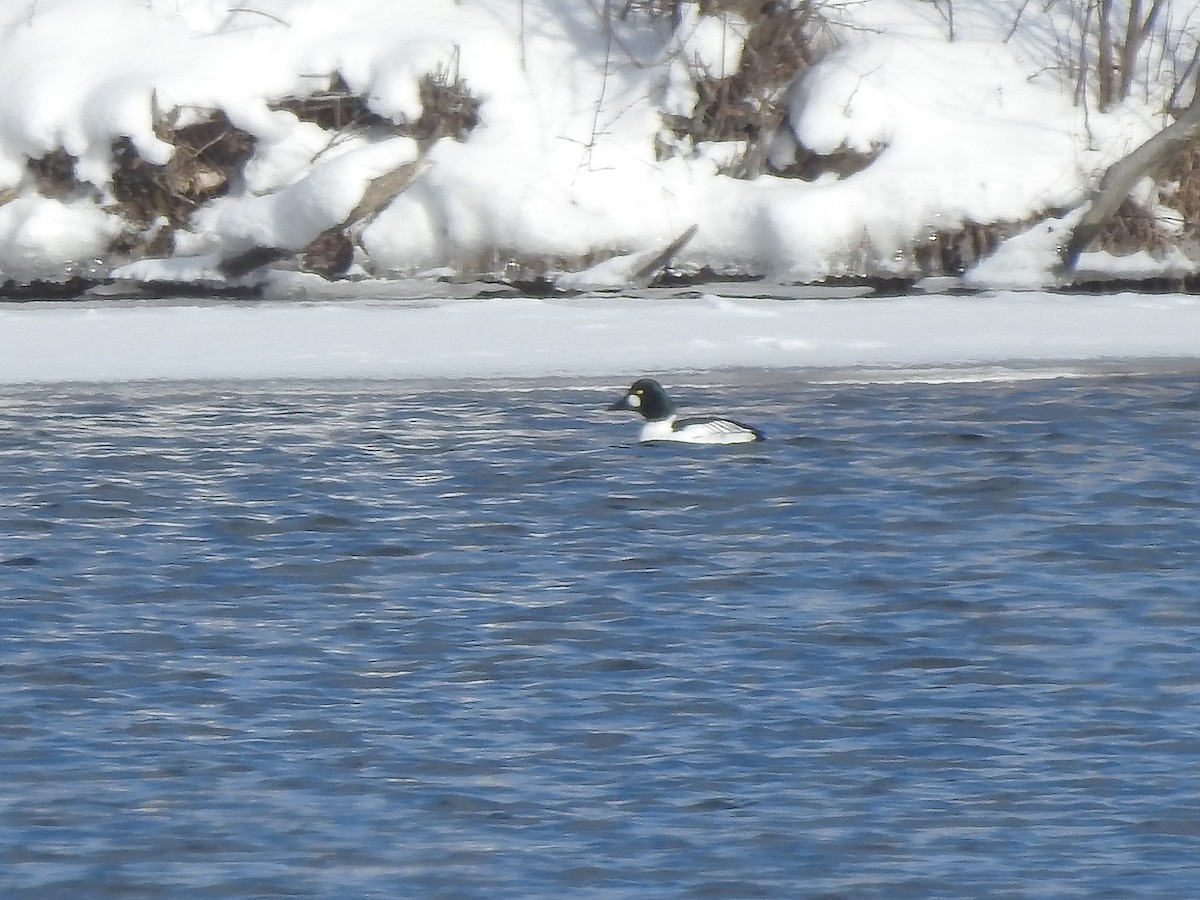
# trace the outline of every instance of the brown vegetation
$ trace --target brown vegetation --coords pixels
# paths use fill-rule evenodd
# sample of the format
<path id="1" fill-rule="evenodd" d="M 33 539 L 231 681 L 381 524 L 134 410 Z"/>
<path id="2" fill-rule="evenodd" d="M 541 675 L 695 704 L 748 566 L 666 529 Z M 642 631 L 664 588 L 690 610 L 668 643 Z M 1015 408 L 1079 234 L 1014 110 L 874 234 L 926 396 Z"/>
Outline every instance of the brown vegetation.
<path id="1" fill-rule="evenodd" d="M 176 128 L 177 114 L 158 118 L 156 135 L 176 148 L 167 165 L 147 163 L 127 137 L 114 141 L 112 191 L 117 210 L 130 224 L 112 244 L 111 251 L 126 256 L 165 256 L 172 252 L 175 229 L 186 227 L 196 207 L 229 191 L 256 148 L 254 136 L 233 126 L 220 109 L 198 123 Z M 272 105 L 330 132 L 332 141 L 340 131 L 374 129 L 412 137 L 425 145 L 447 136 L 462 141 L 477 124 L 479 103 L 459 76 L 456 62 L 425 75 L 418 85 L 423 110 L 414 122 L 393 122 L 373 112 L 364 97 L 352 93 L 339 73 L 331 75 L 328 88 L 303 98 L 285 97 Z M 331 278 L 343 276 L 353 262 L 354 244 L 351 227 L 371 217 L 411 183 L 418 169 L 412 163 L 370 181 L 359 204 L 344 222 L 332 226 L 299 252 L 284 248 L 251 247 L 222 259 L 218 268 L 226 278 L 236 279 L 266 265 L 295 257 L 300 268 Z M 42 193 L 63 196 L 73 186 L 74 160 L 59 151 L 29 165 Z"/>
<path id="2" fill-rule="evenodd" d="M 749 25 L 738 69 L 725 77 L 691 66 L 698 100 L 689 115 L 666 117 L 661 154 L 691 152 L 701 143 L 737 143 L 746 149 L 724 169 L 732 177 L 751 179 L 765 173 L 811 181 L 830 174 L 845 178 L 871 165 L 879 154 L 842 151 L 820 156 L 799 147 L 789 161 L 767 159 L 774 136 L 786 133 L 791 85 L 831 46 L 818 0 L 697 0 L 693 6 L 703 15 L 738 15 Z M 112 144 L 111 208 L 129 223 L 110 249 L 121 256 L 167 256 L 173 251 L 175 231 L 188 227 L 195 209 L 237 187 L 243 168 L 255 151 L 255 136 L 234 126 L 222 110 L 214 110 L 183 126 L 179 109 L 165 114 L 154 111 L 156 135 L 175 149 L 163 166 L 146 161 L 128 137 Z M 1068 269 L 1087 245 L 1124 255 L 1144 248 L 1156 253 L 1181 243 L 1200 253 L 1200 142 L 1195 140 L 1200 104 L 1193 103 L 1191 131 L 1141 169 L 1118 164 L 1089 203 L 1088 218 L 1063 256 Z M 368 98 L 352 90 L 340 72 L 330 73 L 324 87 L 306 96 L 283 97 L 271 105 L 329 132 L 330 142 L 349 130 L 412 137 L 424 149 L 447 137 L 462 142 L 478 124 L 480 104 L 460 74 L 457 54 L 419 80 L 420 114 L 410 120 L 393 120 L 372 110 Z M 1128 95 L 1133 73 L 1161 14 L 1162 0 L 1135 0 L 1119 17 L 1111 0 L 1095 0 L 1096 19 L 1089 19 L 1076 77 L 1081 92 L 1093 85 L 1103 107 Z M 371 181 L 358 205 L 343 222 L 333 224 L 302 250 L 254 246 L 221 260 L 220 269 L 227 278 L 238 278 L 266 265 L 284 261 L 332 279 L 344 275 L 353 262 L 358 230 L 417 177 L 419 165 L 407 165 Z M 902 257 L 914 275 L 961 274 L 1023 225 L 967 222 L 961 228 L 933 232 L 906 250 Z M 28 161 L 26 178 L 42 196 L 64 199 L 101 189 L 78 181 L 75 158 L 60 148 Z M 681 0 L 613 0 L 603 5 L 608 15 L 621 20 L 641 15 L 678 29 L 688 4 Z M 1151 212 L 1127 196 L 1135 179 L 1152 173 L 1161 203 L 1179 211 L 1185 221 L 1181 233 L 1166 233 Z M 852 267 L 877 275 L 880 265 L 865 246 Z M 519 263 L 537 276 L 546 267 Z M 492 259 L 491 272 L 504 267 Z"/>
<path id="3" fill-rule="evenodd" d="M 736 178 L 755 178 L 767 167 L 766 153 L 771 136 L 786 122 L 788 91 L 796 76 L 814 63 L 816 58 L 812 37 L 822 24 L 815 3 L 790 4 L 757 0 L 713 0 L 701 6 L 704 12 L 733 12 L 743 17 L 750 25 L 737 72 L 721 79 L 699 69 L 693 73 L 699 99 L 690 116 L 669 117 L 666 125 L 675 137 L 695 145 L 702 142 L 746 142 L 747 152 L 727 170 Z M 779 173 L 799 177 L 799 170 Z"/>
<path id="4" fill-rule="evenodd" d="M 1175 121 L 1107 169 L 1088 199 L 1082 215 L 1076 224 L 1061 254 L 1061 268 L 1065 273 L 1073 270 L 1081 254 L 1107 226 L 1121 208 L 1127 206 L 1130 192 L 1138 181 L 1170 167 L 1180 154 L 1195 146 L 1200 137 L 1200 95 Z"/>
<path id="5" fill-rule="evenodd" d="M 1092 246 L 1115 255 L 1125 255 L 1140 251 L 1161 255 L 1174 245 L 1195 257 L 1200 250 L 1200 141 L 1188 145 L 1168 158 L 1152 177 L 1159 203 L 1180 215 L 1182 223 L 1179 229 L 1166 230 L 1153 211 L 1127 196 L 1123 199 L 1116 210 L 1094 238 Z"/>
<path id="6" fill-rule="evenodd" d="M 233 179 L 253 153 L 256 142 L 252 135 L 232 125 L 224 112 L 217 110 L 201 121 L 185 126 L 177 126 L 178 112 L 156 118 L 155 135 L 174 146 L 174 153 L 164 166 L 145 161 L 129 138 L 123 137 L 113 142 L 112 195 L 118 211 L 128 224 L 110 245 L 110 252 L 126 257 L 167 256 L 174 250 L 174 230 L 186 226 L 194 210 L 206 201 L 228 193 Z"/>
<path id="7" fill-rule="evenodd" d="M 1128 196 L 1122 202 L 1094 239 L 1094 248 L 1119 256 L 1127 255 L 1144 250 L 1156 254 L 1166 250 L 1170 239 L 1160 228 L 1154 215 Z"/>
<path id="8" fill-rule="evenodd" d="M 39 194 L 48 198 L 62 199 L 70 195 L 80 186 L 75 174 L 76 158 L 60 148 L 46 154 L 39 158 L 28 160 L 27 167 L 34 179 Z"/>
<path id="9" fill-rule="evenodd" d="M 1183 222 L 1181 232 L 1176 240 L 1194 255 L 1200 255 L 1200 140 L 1190 144 L 1178 153 L 1167 163 L 1156 177 L 1162 202 L 1181 215 Z"/>
<path id="10" fill-rule="evenodd" d="M 313 123 L 326 130 L 335 131 L 393 125 L 390 121 L 370 110 L 365 98 L 353 92 L 345 82 L 340 72 L 335 72 L 330 78 L 328 87 L 303 97 L 288 97 L 271 104 L 271 108 L 290 112 L 302 121 Z"/>
<path id="11" fill-rule="evenodd" d="M 422 106 L 421 116 L 409 126 L 409 133 L 420 142 L 427 144 L 432 143 L 445 136 L 463 142 L 478 123 L 479 100 L 472 95 L 468 86 L 458 72 L 457 55 L 447 67 L 440 66 L 423 77 L 419 84 L 419 95 Z"/>
<path id="12" fill-rule="evenodd" d="M 995 249 L 1003 239 L 1014 233 L 1015 229 L 972 222 L 967 222 L 959 229 L 952 231 L 940 230 L 931 234 L 927 240 L 914 248 L 913 259 L 919 274 L 924 276 L 937 275 L 960 276 Z"/>
<path id="13" fill-rule="evenodd" d="M 339 73 L 334 73 L 327 88 L 303 97 L 286 97 L 272 104 L 272 108 L 289 111 L 303 121 L 310 122 L 332 132 L 351 130 L 381 129 L 397 135 L 408 135 L 426 145 L 446 136 L 462 141 L 478 123 L 479 102 L 460 75 L 456 56 L 446 65 L 437 67 L 422 77 L 418 85 L 421 113 L 414 121 L 392 121 L 371 110 L 366 98 L 353 92 Z"/>
<path id="14" fill-rule="evenodd" d="M 176 116 L 160 118 L 154 127 L 158 137 L 176 147 L 172 157 L 165 165 L 155 165 L 144 160 L 128 137 L 114 141 L 112 190 L 121 212 L 129 221 L 146 224 L 164 217 L 173 226 L 185 225 L 193 212 L 200 204 L 228 192 L 232 178 L 253 153 L 256 141 L 252 135 L 232 125 L 222 110 L 217 110 L 201 122 L 177 128 L 172 121 Z"/>

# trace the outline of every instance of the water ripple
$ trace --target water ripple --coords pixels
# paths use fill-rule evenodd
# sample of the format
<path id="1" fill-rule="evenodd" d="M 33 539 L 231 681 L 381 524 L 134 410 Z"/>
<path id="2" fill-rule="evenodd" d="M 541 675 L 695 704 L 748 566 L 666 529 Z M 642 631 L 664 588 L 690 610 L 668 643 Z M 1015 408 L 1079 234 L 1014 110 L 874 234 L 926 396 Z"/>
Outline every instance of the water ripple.
<path id="1" fill-rule="evenodd" d="M 681 399 L 738 409 L 775 438 L 757 447 L 715 451 L 631 446 L 632 424 L 602 410 L 614 386 L 383 385 L 45 387 L 11 392 L 0 414 L 0 670 L 4 674 L 0 712 L 0 893 L 16 896 L 695 896 L 1189 896 L 1200 873 L 1197 766 L 1200 762 L 1200 461 L 1195 379 L 1156 377 L 975 384 L 818 385 L 767 375 L 690 387 Z"/>

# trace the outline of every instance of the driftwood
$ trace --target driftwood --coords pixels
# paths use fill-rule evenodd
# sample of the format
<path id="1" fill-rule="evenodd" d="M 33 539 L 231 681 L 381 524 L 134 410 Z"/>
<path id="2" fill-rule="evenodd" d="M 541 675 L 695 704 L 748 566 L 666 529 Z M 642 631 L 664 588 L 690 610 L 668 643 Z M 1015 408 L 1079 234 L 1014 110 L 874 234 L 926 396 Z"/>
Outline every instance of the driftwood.
<path id="1" fill-rule="evenodd" d="M 254 246 L 247 250 L 232 256 L 221 258 L 217 268 L 226 279 L 239 279 L 262 267 L 293 255 L 297 252 L 277 248 Z"/>
<path id="2" fill-rule="evenodd" d="M 409 187 L 419 173 L 422 164 L 420 160 L 398 167 L 371 180 L 366 187 L 361 200 L 344 220 L 337 227 L 343 229 L 372 219 L 392 200 Z"/>
<path id="3" fill-rule="evenodd" d="M 1177 120 L 1106 170 L 1099 183 L 1088 199 L 1085 211 L 1074 227 L 1061 255 L 1061 272 L 1073 272 L 1082 253 L 1115 213 L 1138 180 L 1150 174 L 1185 145 L 1200 136 L 1200 92 L 1196 99 L 1183 112 Z"/>
<path id="4" fill-rule="evenodd" d="M 371 220 L 389 203 L 411 185 L 422 169 L 422 160 L 404 164 L 371 180 L 364 190 L 362 198 L 345 219 L 325 231 L 304 248 L 296 249 L 256 246 L 232 256 L 222 258 L 217 268 L 226 279 L 240 278 L 266 265 L 290 258 L 305 255 L 306 259 L 328 255 L 322 252 L 326 246 L 334 246 L 332 259 L 338 262 L 333 265 L 316 264 L 315 268 L 326 277 L 337 277 L 349 267 L 350 259 L 344 252 L 346 244 L 345 231 L 354 226 Z"/>
<path id="5" fill-rule="evenodd" d="M 558 274 L 551 283 L 555 290 L 608 290 L 647 287 L 667 268 L 698 231 L 696 226 L 692 225 L 662 248 L 657 250 L 645 250 L 613 255 L 580 271 Z"/>
<path id="6" fill-rule="evenodd" d="M 697 225 L 692 225 L 651 259 L 644 264 L 633 274 L 632 283 L 639 285 L 647 285 L 664 269 L 668 267 L 675 257 L 694 236 L 698 230 Z"/>

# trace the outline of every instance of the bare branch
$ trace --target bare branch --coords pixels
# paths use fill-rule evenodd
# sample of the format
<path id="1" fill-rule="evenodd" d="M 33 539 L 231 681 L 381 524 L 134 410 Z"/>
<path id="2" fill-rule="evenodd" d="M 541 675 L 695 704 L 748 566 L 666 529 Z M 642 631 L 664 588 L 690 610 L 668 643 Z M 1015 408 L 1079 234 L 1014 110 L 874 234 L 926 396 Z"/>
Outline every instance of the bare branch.
<path id="1" fill-rule="evenodd" d="M 286 27 L 290 27 L 290 23 L 279 17 L 267 12 L 247 7 L 231 7 L 228 11 L 230 15 L 237 13 L 255 14 L 266 18 Z"/>

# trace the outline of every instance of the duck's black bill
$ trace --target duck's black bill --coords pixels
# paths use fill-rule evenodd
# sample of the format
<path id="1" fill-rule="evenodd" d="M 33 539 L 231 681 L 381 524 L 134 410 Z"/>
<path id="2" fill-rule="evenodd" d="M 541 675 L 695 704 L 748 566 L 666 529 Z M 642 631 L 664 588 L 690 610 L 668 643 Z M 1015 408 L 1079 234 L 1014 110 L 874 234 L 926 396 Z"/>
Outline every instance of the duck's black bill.
<path id="1" fill-rule="evenodd" d="M 607 407 L 608 411 L 626 410 L 634 408 L 629 403 L 629 395 L 626 394 Z"/>

